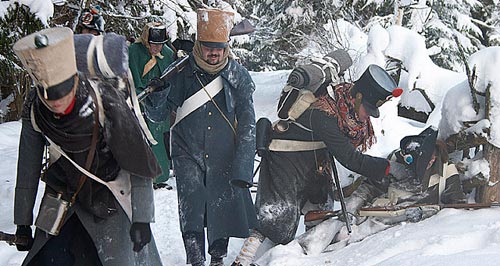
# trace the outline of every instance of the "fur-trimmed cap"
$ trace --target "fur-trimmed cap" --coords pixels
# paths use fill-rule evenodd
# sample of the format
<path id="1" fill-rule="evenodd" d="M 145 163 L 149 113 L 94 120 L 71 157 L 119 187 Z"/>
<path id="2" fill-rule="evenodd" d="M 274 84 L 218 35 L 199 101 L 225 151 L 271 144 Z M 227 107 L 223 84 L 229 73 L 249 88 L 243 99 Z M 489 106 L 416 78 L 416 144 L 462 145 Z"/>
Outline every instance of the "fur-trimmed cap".
<path id="1" fill-rule="evenodd" d="M 71 91 L 74 82 L 73 77 L 77 72 L 73 36 L 73 31 L 65 27 L 60 28 L 50 28 L 39 31 L 29 35 L 19 40 L 14 44 L 13 49 L 26 69 L 37 85 L 41 90 L 41 96 L 46 99 L 51 100 L 57 100 Z"/>
<path id="2" fill-rule="evenodd" d="M 369 115 L 376 118 L 380 116 L 378 108 L 384 103 L 391 98 L 400 96 L 402 93 L 402 89 L 398 88 L 392 77 L 383 69 L 380 66 L 372 64 L 365 71 L 358 80 L 354 82 L 354 86 L 351 90 L 351 95 L 356 98 L 359 92 L 362 96 L 362 103 Z"/>
<path id="3" fill-rule="evenodd" d="M 225 11 L 218 9 L 197 9 L 197 40 L 201 42 L 202 45 L 213 48 L 223 48 L 227 47 L 229 39 L 230 32 L 233 27 L 234 23 L 234 12 Z"/>

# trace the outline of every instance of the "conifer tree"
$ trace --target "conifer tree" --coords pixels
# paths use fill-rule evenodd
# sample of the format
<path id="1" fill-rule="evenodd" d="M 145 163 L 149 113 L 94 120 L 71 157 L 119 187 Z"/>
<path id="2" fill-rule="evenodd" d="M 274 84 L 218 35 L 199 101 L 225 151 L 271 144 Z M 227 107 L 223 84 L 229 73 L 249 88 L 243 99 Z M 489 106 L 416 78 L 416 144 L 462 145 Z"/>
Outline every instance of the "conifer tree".
<path id="1" fill-rule="evenodd" d="M 15 55 L 12 49 L 13 44 L 22 37 L 37 31 L 43 28 L 42 22 L 31 13 L 28 7 L 16 3 L 9 6 L 4 17 L 0 17 L 0 101 L 6 101 L 9 107 L 9 112 L 5 114 L 0 113 L 0 122 L 4 122 L 14 120 L 19 120 L 25 96 L 29 90 L 32 83 L 26 71 L 24 71 L 19 60 Z"/>

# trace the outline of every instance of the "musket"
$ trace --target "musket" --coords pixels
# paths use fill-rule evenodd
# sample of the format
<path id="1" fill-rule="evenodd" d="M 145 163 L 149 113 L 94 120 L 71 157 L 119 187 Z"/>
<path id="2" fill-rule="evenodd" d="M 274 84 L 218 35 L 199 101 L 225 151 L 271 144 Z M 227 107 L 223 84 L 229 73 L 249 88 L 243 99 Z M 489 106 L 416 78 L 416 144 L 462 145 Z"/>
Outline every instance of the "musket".
<path id="1" fill-rule="evenodd" d="M 164 82 L 168 80 L 174 75 L 178 73 L 185 67 L 188 62 L 189 56 L 188 54 L 183 55 L 185 56 L 180 57 L 166 68 L 163 72 L 159 78 L 160 80 L 164 81 Z M 159 88 L 151 85 L 148 85 L 142 92 L 137 95 L 138 101 L 140 102 L 144 100 L 148 95 L 154 91 Z"/>
<path id="2" fill-rule="evenodd" d="M 341 204 L 341 208 L 343 216 L 344 216 L 346 227 L 347 228 L 349 235 L 352 231 L 351 227 L 351 223 L 347 210 L 344 195 L 338 175 L 335 160 L 336 159 L 332 158 L 332 170 L 335 184 L 336 188 L 336 191 L 338 191 L 339 200 Z M 333 195 L 334 188 L 333 186 L 332 189 L 332 193 Z"/>
<path id="3" fill-rule="evenodd" d="M 401 215 L 405 210 L 417 208 L 420 209 L 433 209 L 437 211 L 445 208 L 464 209 L 477 209 L 495 207 L 500 207 L 500 203 L 493 202 L 495 203 L 467 203 L 445 204 L 414 204 L 403 206 L 392 206 L 370 207 L 364 207 L 359 209 L 359 216 L 392 216 Z"/>
<path id="4" fill-rule="evenodd" d="M 18 237 L 14 234 L 11 234 L 0 231 L 0 241 L 4 241 L 8 243 L 10 245 L 17 245 L 15 244 L 24 245 L 28 245 L 29 239 L 26 237 Z"/>

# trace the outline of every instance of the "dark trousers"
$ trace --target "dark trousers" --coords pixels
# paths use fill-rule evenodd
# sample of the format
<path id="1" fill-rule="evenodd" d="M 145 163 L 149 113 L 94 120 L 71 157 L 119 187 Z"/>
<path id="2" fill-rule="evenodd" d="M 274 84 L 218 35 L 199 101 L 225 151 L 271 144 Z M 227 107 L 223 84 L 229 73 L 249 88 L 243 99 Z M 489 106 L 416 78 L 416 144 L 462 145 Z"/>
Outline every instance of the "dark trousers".
<path id="1" fill-rule="evenodd" d="M 30 263 L 30 265 L 37 266 L 81 266 L 85 265 L 92 266 L 103 266 L 99 259 L 94 243 L 81 223 L 76 214 L 73 214 L 63 226 L 58 236 L 51 237 Z"/>
<path id="2" fill-rule="evenodd" d="M 187 260 L 187 264 L 199 264 L 205 262 L 205 236 L 204 232 L 187 232 L 182 234 L 186 252 Z M 229 238 L 222 238 L 214 241 L 209 247 L 208 253 L 214 258 L 222 258 L 227 256 L 227 251 Z"/>

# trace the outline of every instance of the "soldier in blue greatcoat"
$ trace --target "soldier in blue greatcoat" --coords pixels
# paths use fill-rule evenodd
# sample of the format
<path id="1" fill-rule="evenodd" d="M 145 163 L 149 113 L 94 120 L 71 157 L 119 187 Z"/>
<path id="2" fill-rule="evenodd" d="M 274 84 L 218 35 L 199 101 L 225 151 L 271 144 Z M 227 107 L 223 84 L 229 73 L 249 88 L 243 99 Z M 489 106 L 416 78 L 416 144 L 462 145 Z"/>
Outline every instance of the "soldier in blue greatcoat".
<path id="1" fill-rule="evenodd" d="M 255 144 L 255 117 L 252 96 L 255 86 L 247 70 L 231 57 L 228 45 L 230 30 L 232 26 L 232 13 L 215 9 L 198 9 L 198 32 L 193 51 L 189 56 L 189 61 L 182 71 L 168 81 L 165 88 L 170 90 L 168 98 L 170 109 L 176 112 L 176 119 L 171 130 L 171 153 L 178 191 L 180 225 L 185 246 L 188 265 L 204 265 L 205 257 L 204 228 L 207 228 L 209 247 L 208 252 L 211 256 L 211 266 L 223 265 L 223 259 L 226 255 L 229 237 L 248 237 L 250 228 L 256 227 L 256 216 L 250 193 L 248 188 L 252 185 Z"/>

